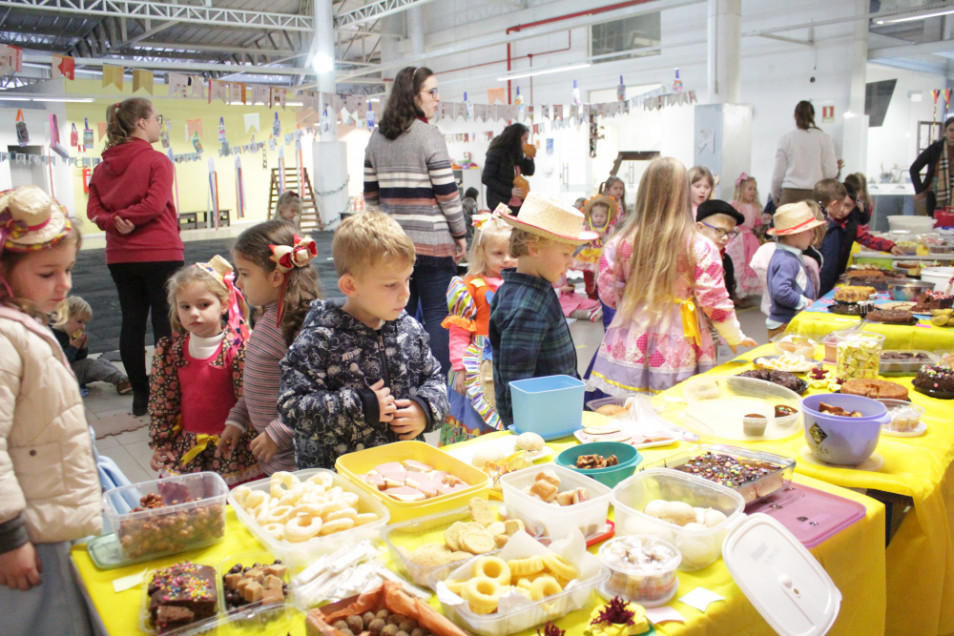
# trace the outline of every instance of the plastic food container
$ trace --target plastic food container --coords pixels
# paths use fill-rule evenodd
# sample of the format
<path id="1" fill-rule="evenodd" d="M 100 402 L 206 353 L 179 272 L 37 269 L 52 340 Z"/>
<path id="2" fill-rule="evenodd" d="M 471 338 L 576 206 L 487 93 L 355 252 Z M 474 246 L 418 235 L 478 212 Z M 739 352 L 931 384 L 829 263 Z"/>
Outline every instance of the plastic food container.
<path id="1" fill-rule="evenodd" d="M 466 463 L 431 445 L 417 441 L 401 441 L 350 453 L 339 457 L 336 462 L 336 471 L 360 490 L 380 502 L 390 513 L 390 522 L 394 523 L 464 507 L 470 499 L 476 496 L 487 498 L 490 487 L 490 480 L 486 473 Z M 465 489 L 416 502 L 403 502 L 383 493 L 361 478 L 380 464 L 405 460 L 415 460 L 454 475 L 471 486 Z"/>
<path id="2" fill-rule="evenodd" d="M 212 567 L 214 579 L 212 583 L 215 589 L 216 598 L 213 611 L 210 615 L 182 626 L 164 630 L 160 632 L 154 622 L 149 610 L 151 599 L 149 592 L 149 588 L 157 572 L 165 568 L 160 568 L 148 571 L 143 580 L 140 606 L 139 625 L 141 631 L 148 634 L 158 634 L 180 636 L 187 634 L 195 634 L 206 633 L 218 618 L 222 616 L 221 611 L 223 606 L 222 595 L 222 580 L 218 569 L 206 563 L 192 562 L 197 565 Z M 168 567 L 173 567 L 171 563 Z"/>
<path id="3" fill-rule="evenodd" d="M 802 404 L 805 416 L 805 440 L 814 456 L 825 462 L 842 465 L 857 465 L 869 458 L 874 451 L 878 443 L 882 426 L 890 421 L 885 406 L 876 400 L 860 396 L 830 393 L 813 395 L 803 399 Z M 852 417 L 835 415 L 818 411 L 821 402 L 850 411 L 859 411 L 862 417 Z"/>
<path id="4" fill-rule="evenodd" d="M 816 341 L 806 337 L 793 334 L 780 334 L 771 339 L 779 354 L 786 354 L 786 353 L 798 355 L 808 360 L 814 359 L 815 348 L 817 344 Z"/>
<path id="5" fill-rule="evenodd" d="M 588 538 L 605 526 L 610 502 L 611 490 L 603 484 L 563 466 L 554 464 L 546 467 L 532 467 L 504 475 L 500 478 L 504 503 L 508 511 L 520 518 L 529 526 L 542 525 L 546 535 L 552 539 L 563 538 L 571 528 L 576 527 Z M 587 491 L 589 499 L 579 504 L 564 506 L 545 502 L 529 494 L 525 490 L 534 484 L 535 476 L 543 470 L 553 471 L 561 479 L 560 492 L 582 487 Z"/>
<path id="6" fill-rule="evenodd" d="M 109 490 L 103 495 L 105 514 L 116 532 L 121 549 L 128 559 L 136 561 L 149 559 L 211 545 L 222 540 L 225 534 L 226 500 L 229 488 L 221 476 L 213 472 L 201 472 L 132 484 Z M 150 494 L 158 496 L 166 505 L 137 512 L 127 512 L 131 504 Z"/>
<path id="7" fill-rule="evenodd" d="M 465 522 L 473 521 L 469 508 L 461 508 L 455 510 L 408 521 L 389 526 L 385 533 L 385 540 L 392 556 L 392 561 L 401 567 L 404 574 L 408 576 L 413 583 L 435 589 L 437 582 L 446 578 L 450 572 L 460 566 L 465 561 L 458 561 L 444 565 L 428 566 L 415 563 L 408 558 L 418 546 L 430 543 L 445 544 L 444 533 L 452 524 L 460 521 Z M 544 535 L 541 524 L 526 526 L 526 532 L 536 539 Z M 497 511 L 498 518 L 502 520 L 502 503 L 490 501 L 490 505 Z M 495 550 L 486 554 L 496 554 L 499 550 Z"/>
<path id="8" fill-rule="evenodd" d="M 517 433 L 532 432 L 539 433 L 546 441 L 568 436 L 582 426 L 584 383 L 573 377 L 562 375 L 554 375 L 511 382 L 510 386 L 514 424 L 512 428 Z"/>
<path id="9" fill-rule="evenodd" d="M 930 352 L 921 350 L 884 350 L 880 356 L 880 375 L 916 375 L 921 366 L 925 364 L 937 364 L 937 357 Z"/>
<path id="10" fill-rule="evenodd" d="M 680 552 L 671 544 L 657 537 L 632 535 L 615 538 L 603 544 L 599 551 L 600 562 L 609 570 L 609 575 L 600 587 L 600 593 L 605 597 L 610 598 L 620 595 L 630 601 L 650 607 L 666 604 L 675 594 L 679 585 L 676 573 L 682 558 Z"/>
<path id="11" fill-rule="evenodd" d="M 356 487 L 347 479 L 328 470 L 315 468 L 297 471 L 293 473 L 302 483 L 315 474 L 324 473 L 331 475 L 333 486 L 337 486 L 348 492 L 357 493 L 358 501 L 356 508 L 358 513 L 372 512 L 378 516 L 378 520 L 347 530 L 313 538 L 303 542 L 292 542 L 277 539 L 255 520 L 251 513 L 235 500 L 234 491 L 229 494 L 229 502 L 235 511 L 237 517 L 269 552 L 282 559 L 291 566 L 303 567 L 318 557 L 336 550 L 347 544 L 353 544 L 365 539 L 377 540 L 382 529 L 389 521 L 389 513 L 386 507 L 376 498 Z M 262 491 L 266 493 L 270 492 L 270 479 L 267 478 L 246 484 L 252 491 Z"/>
<path id="12" fill-rule="evenodd" d="M 613 488 L 612 499 L 616 517 L 616 535 L 647 535 L 657 537 L 675 546 L 683 554 L 679 569 L 690 571 L 708 566 L 720 557 L 722 542 L 729 528 L 740 516 L 744 507 L 744 500 L 738 492 L 696 476 L 665 468 L 649 468 L 638 472 Z M 660 500 L 684 502 L 694 507 L 711 508 L 725 514 L 726 520 L 714 526 L 700 529 L 683 527 L 646 514 L 643 510 L 651 501 Z"/>
<path id="13" fill-rule="evenodd" d="M 702 376 L 686 381 L 683 393 L 689 406 L 684 410 L 686 426 L 698 433 L 731 440 L 780 439 L 797 434 L 801 428 L 800 397 L 794 390 L 766 380 L 741 376 Z M 767 428 L 759 435 L 755 436 L 747 434 L 744 424 L 745 416 L 754 414 L 764 416 Z M 786 407 L 794 411 L 789 414 L 776 416 L 776 407 Z"/>
<path id="14" fill-rule="evenodd" d="M 287 564 L 283 563 L 269 552 L 255 552 L 227 557 L 220 562 L 218 569 L 222 593 L 219 597 L 219 607 L 222 612 L 241 612 L 267 605 L 285 605 L 288 601 L 288 586 L 290 573 Z M 281 603 L 266 603 L 262 601 L 252 602 L 246 602 L 230 607 L 229 600 L 230 593 L 241 597 L 241 593 L 230 589 L 225 579 L 236 567 L 238 574 L 243 569 L 252 568 L 257 565 L 264 567 L 275 565 L 285 565 L 285 572 L 277 578 L 282 579 L 284 596 Z"/>
<path id="15" fill-rule="evenodd" d="M 911 433 L 916 430 L 920 424 L 920 420 L 926 410 L 923 407 L 904 400 L 888 399 L 879 399 L 878 401 L 884 404 L 891 419 L 889 422 L 883 425 L 883 430 L 898 433 Z"/>
<path id="16" fill-rule="evenodd" d="M 934 219 L 929 217 L 924 217 L 909 215 L 889 215 L 888 218 L 889 227 L 892 232 L 897 231 L 907 231 L 914 234 L 927 233 L 932 231 L 934 227 Z"/>
<path id="17" fill-rule="evenodd" d="M 618 482 L 632 474 L 636 466 L 642 461 L 642 456 L 633 446 L 620 442 L 593 442 L 572 446 L 563 451 L 557 456 L 555 463 L 592 478 L 610 487 L 615 486 Z M 576 463 L 579 456 L 593 454 L 608 457 L 615 454 L 619 463 L 613 466 L 595 469 L 577 468 Z"/>
<path id="18" fill-rule="evenodd" d="M 885 338 L 884 334 L 860 331 L 839 333 L 836 337 L 836 376 L 842 380 L 857 379 L 876 379 L 879 374 L 880 356 Z"/>
<path id="19" fill-rule="evenodd" d="M 943 293 L 951 293 L 951 279 L 954 274 L 954 267 L 925 267 L 921 269 L 921 280 L 924 282 L 929 282 L 934 284 L 934 290 Z"/>
<path id="20" fill-rule="evenodd" d="M 654 468 L 662 467 L 675 469 L 690 474 L 698 476 L 738 492 L 747 504 L 767 496 L 782 488 L 790 482 L 796 463 L 794 459 L 775 454 L 732 446 L 712 445 L 701 445 L 693 449 L 672 455 L 651 465 Z M 767 464 L 776 467 L 761 476 L 743 483 L 733 483 L 732 479 L 721 478 L 716 475 L 707 475 L 690 469 L 686 464 L 707 453 L 727 456 L 746 465 L 763 466 Z"/>

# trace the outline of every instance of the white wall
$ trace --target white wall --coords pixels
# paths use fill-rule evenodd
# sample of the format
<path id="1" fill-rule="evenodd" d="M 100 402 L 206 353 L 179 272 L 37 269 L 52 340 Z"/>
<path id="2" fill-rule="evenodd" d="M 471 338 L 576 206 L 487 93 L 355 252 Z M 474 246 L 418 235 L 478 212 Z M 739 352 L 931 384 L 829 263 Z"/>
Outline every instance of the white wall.
<path id="1" fill-rule="evenodd" d="M 17 174 L 25 175 L 29 172 L 41 181 L 30 181 L 52 193 L 55 197 L 68 211 L 71 216 L 76 216 L 72 190 L 72 171 L 59 156 L 54 154 L 55 160 L 51 170 L 49 166 L 34 167 L 16 166 L 9 160 L 0 163 L 0 190 L 5 190 L 17 186 L 26 184 L 26 180 L 16 178 Z M 47 104 L 36 104 L 29 108 L 21 108 L 29 134 L 29 146 L 42 146 L 44 155 L 48 152 L 50 141 L 49 115 L 54 112 L 57 116 L 61 143 L 69 149 L 69 126 L 61 103 L 49 103 Z M 0 121 L 9 122 L 0 128 L 0 152 L 15 151 L 19 147 L 14 123 L 18 108 L 0 107 Z"/>

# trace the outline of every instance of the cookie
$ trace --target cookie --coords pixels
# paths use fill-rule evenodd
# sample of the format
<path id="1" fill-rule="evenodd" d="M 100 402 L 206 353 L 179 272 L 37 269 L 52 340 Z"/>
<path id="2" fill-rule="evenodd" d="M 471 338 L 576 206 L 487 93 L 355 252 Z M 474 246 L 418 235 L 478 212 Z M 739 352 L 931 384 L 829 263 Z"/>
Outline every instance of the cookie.
<path id="1" fill-rule="evenodd" d="M 620 432 L 622 429 L 618 426 L 606 425 L 608 426 L 596 426 L 586 427 L 582 430 L 585 434 L 595 436 L 601 436 L 614 434 Z"/>
<path id="2" fill-rule="evenodd" d="M 472 498 L 468 505 L 471 515 L 475 522 L 485 527 L 497 521 L 497 515 L 495 509 L 487 500 L 479 498 Z"/>
<path id="3" fill-rule="evenodd" d="M 415 549 L 408 559 L 411 563 L 425 567 L 437 567 L 449 563 L 448 557 L 453 553 L 445 546 L 437 544 L 424 544 Z"/>
<path id="4" fill-rule="evenodd" d="M 496 549 L 497 545 L 492 534 L 483 528 L 476 528 L 473 527 L 463 530 L 459 537 L 459 541 L 461 548 L 474 554 L 484 554 L 492 551 Z"/>

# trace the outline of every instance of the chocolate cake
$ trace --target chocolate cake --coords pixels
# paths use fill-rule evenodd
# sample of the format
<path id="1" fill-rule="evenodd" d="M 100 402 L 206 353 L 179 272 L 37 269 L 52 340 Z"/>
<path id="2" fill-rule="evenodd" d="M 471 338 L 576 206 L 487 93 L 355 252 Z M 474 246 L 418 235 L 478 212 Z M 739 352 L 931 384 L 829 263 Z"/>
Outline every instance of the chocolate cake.
<path id="1" fill-rule="evenodd" d="M 186 561 L 166 568 L 156 570 L 148 586 L 149 603 L 148 610 L 154 626 L 159 633 L 213 616 L 216 612 L 217 597 L 215 568 Z"/>
<path id="2" fill-rule="evenodd" d="M 926 291 L 916 297 L 916 304 L 912 309 L 913 312 L 922 313 L 927 313 L 935 309 L 944 309 L 951 308 L 954 303 L 954 296 L 932 291 Z"/>
<path id="3" fill-rule="evenodd" d="M 867 318 L 869 322 L 877 322 L 889 324 L 895 324 L 912 325 L 916 323 L 917 319 L 912 312 L 903 310 L 897 310 L 875 309 L 867 314 Z"/>
<path id="4" fill-rule="evenodd" d="M 952 367 L 943 365 L 923 365 L 913 381 L 914 388 L 918 391 L 933 397 L 945 399 L 950 399 L 954 398 L 954 370 Z"/>
<path id="5" fill-rule="evenodd" d="M 772 382 L 789 389 L 797 393 L 801 393 L 807 389 L 807 383 L 790 372 L 765 369 L 755 369 L 742 372 L 738 376 L 757 379 Z"/>

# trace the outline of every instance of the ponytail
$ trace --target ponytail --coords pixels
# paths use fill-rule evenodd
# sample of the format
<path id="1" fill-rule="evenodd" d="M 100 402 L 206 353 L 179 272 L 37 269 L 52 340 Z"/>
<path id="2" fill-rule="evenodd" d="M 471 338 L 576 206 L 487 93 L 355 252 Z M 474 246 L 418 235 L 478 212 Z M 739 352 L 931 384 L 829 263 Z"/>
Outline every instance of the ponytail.
<path id="1" fill-rule="evenodd" d="M 126 143 L 129 139 L 140 119 L 148 119 L 153 109 L 152 103 L 147 99 L 140 97 L 133 97 L 120 102 L 114 103 L 107 107 L 106 115 L 107 121 L 106 142 L 105 147 L 107 148 Z"/>

